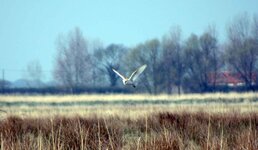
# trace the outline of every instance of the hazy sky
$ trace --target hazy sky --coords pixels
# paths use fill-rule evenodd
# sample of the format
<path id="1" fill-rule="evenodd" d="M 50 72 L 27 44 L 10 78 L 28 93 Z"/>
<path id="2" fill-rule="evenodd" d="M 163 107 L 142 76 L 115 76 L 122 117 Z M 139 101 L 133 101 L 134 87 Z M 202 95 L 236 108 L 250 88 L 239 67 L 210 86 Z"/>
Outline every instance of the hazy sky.
<path id="1" fill-rule="evenodd" d="M 181 26 L 182 31 L 185 38 L 192 33 L 201 34 L 209 24 L 215 24 L 219 34 L 220 41 L 225 40 L 225 27 L 230 20 L 236 15 L 247 12 L 250 16 L 258 12 L 258 0 L 164 0 L 72 0 L 0 0 L 0 70 L 5 69 L 5 78 L 12 81 L 24 76 L 23 70 L 25 69 L 28 63 L 34 60 L 38 60 L 41 64 L 45 75 L 45 80 L 49 80 L 52 73 L 54 60 L 56 53 L 56 47 L 55 42 L 59 34 L 66 34 L 77 26 L 81 29 L 84 35 L 89 41 L 98 40 L 102 41 L 106 45 L 112 43 L 123 44 L 130 47 L 153 38 L 160 38 L 169 31 L 170 28 L 177 25 Z"/>

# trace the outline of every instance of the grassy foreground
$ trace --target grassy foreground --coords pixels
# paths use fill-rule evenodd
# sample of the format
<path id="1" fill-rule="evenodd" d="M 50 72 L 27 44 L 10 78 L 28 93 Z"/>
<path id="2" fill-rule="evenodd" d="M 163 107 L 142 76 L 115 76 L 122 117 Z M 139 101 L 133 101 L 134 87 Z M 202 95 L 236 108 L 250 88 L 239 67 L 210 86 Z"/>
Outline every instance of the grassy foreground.
<path id="1" fill-rule="evenodd" d="M 43 96 L 35 95 L 4 95 L 0 96 L 0 149 L 49 149 L 53 150 L 70 149 L 130 149 L 134 150 L 141 149 L 155 149 L 159 150 L 182 149 L 223 149 L 227 150 L 236 149 L 258 150 L 258 93 L 231 93 L 227 94 L 217 93 L 214 94 L 195 94 L 178 96 L 168 95 L 96 95 Z"/>
<path id="2" fill-rule="evenodd" d="M 131 150 L 144 149 L 166 150 L 175 149 L 223 149 L 227 150 L 236 149 L 245 149 L 254 150 L 258 149 L 258 114 L 253 113 L 243 114 L 236 113 L 218 114 L 210 114 L 202 112 L 189 113 L 185 112 L 179 113 L 160 113 L 142 118 L 134 119 L 114 117 L 98 118 L 93 116 L 88 118 L 80 117 L 65 117 L 57 116 L 53 118 L 23 118 L 12 116 L 8 117 L 0 121 L 1 149 L 133 149 Z"/>

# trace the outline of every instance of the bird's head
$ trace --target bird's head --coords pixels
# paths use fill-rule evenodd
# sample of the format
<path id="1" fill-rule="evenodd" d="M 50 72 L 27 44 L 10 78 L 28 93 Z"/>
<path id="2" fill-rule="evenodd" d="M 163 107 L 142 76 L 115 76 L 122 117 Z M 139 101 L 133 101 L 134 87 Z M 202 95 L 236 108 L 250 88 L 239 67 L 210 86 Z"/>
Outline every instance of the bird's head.
<path id="1" fill-rule="evenodd" d="M 126 85 L 128 83 L 128 79 L 127 78 L 123 80 L 123 83 Z"/>

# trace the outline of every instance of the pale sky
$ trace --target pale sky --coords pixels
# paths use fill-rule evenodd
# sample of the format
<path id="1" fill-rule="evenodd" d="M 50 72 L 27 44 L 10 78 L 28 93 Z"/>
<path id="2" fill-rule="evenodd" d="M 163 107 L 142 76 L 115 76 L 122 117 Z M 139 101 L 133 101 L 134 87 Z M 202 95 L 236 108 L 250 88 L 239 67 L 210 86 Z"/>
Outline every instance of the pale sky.
<path id="1" fill-rule="evenodd" d="M 41 64 L 45 75 L 45 80 L 51 80 L 52 72 L 54 64 L 54 58 L 56 54 L 56 47 L 55 43 L 59 34 L 66 34 L 76 27 L 80 28 L 85 36 L 89 41 L 100 40 L 106 45 L 113 43 L 120 44 L 130 47 L 134 46 L 149 39 L 156 38 L 160 39 L 174 26 L 180 26 L 185 40 L 192 32 L 199 35 L 206 29 L 209 24 L 215 24 L 217 28 L 220 42 L 224 41 L 226 37 L 225 28 L 229 21 L 237 15 L 246 12 L 251 16 L 258 13 L 258 0 L 76 0 L 72 1 L 64 0 L 0 0 L 0 69 L 5 71 L 5 79 L 12 81 L 24 77 L 23 71 L 28 63 L 34 60 L 38 60 Z"/>

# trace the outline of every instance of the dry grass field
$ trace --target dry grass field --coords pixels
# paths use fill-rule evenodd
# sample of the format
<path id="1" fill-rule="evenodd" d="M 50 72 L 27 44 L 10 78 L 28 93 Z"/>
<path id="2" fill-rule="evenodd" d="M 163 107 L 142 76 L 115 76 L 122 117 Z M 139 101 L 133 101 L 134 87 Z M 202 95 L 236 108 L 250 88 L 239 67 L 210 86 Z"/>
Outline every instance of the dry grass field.
<path id="1" fill-rule="evenodd" d="M 4 95 L 0 96 L 0 135 L 1 133 L 0 141 L 1 149 L 127 149 L 191 149 L 248 149 L 253 150 L 258 149 L 258 93 L 216 93 L 212 94 L 193 94 L 177 96 L 175 95 L 115 95 L 111 94 L 105 95 L 76 95 L 54 96 L 48 95 L 44 96 L 36 95 Z"/>
<path id="2" fill-rule="evenodd" d="M 215 112 L 230 112 L 235 111 L 243 113 L 246 112 L 258 112 L 258 93 L 215 93 L 213 94 L 188 94 L 179 96 L 177 95 L 160 95 L 134 94 L 130 95 L 118 94 L 94 95 L 60 95 L 56 96 L 50 95 L 43 96 L 39 95 L 4 95 L 0 96 L 0 110 L 6 111 L 8 113 L 1 113 L 2 117 L 9 115 L 17 115 L 21 117 L 35 117 L 39 116 L 52 117 L 56 115 L 72 116 L 77 115 L 84 117 L 88 117 L 95 115 L 102 117 L 110 116 L 114 116 L 135 118 L 145 116 L 149 114 L 161 112 L 179 112 L 186 111 L 191 112 L 202 111 L 210 113 Z"/>

